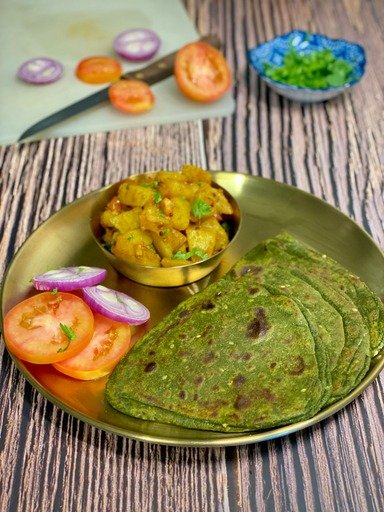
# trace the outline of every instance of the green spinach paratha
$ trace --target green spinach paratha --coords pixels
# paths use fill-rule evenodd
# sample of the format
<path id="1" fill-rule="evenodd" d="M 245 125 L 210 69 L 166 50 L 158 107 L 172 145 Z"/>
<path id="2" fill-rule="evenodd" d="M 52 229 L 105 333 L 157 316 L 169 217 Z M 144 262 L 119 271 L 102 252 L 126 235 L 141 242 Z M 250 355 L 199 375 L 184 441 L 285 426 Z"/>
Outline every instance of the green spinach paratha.
<path id="1" fill-rule="evenodd" d="M 330 339 L 322 338 L 329 355 L 332 374 L 332 391 L 328 404 L 347 395 L 358 383 L 368 370 L 370 362 L 370 329 L 367 323 L 362 304 L 354 302 L 351 297 L 346 293 L 347 283 L 341 289 L 339 274 L 331 270 L 327 272 L 328 264 L 335 268 L 336 262 L 329 258 L 323 259 L 320 254 L 318 264 L 308 258 L 309 251 L 292 237 L 287 234 L 283 234 L 260 244 L 235 265 L 233 271 L 236 275 L 252 274 L 255 281 L 266 283 L 277 281 L 280 266 L 284 268 L 285 277 L 280 275 L 280 286 L 285 286 L 284 291 L 289 294 L 293 293 L 298 301 L 304 293 L 308 294 L 308 286 L 321 297 L 311 297 L 310 307 L 314 308 L 314 313 L 320 326 L 326 326 L 330 333 Z M 334 323 L 339 317 L 342 321 L 343 335 Z M 296 278 L 303 283 L 303 288 L 298 284 L 292 288 L 292 278 Z M 292 251 L 288 251 L 288 244 Z M 337 358 L 335 366 L 335 355 Z"/>
<path id="2" fill-rule="evenodd" d="M 333 261 L 307 248 L 289 235 L 283 234 L 259 244 L 240 260 L 225 276 L 182 303 L 141 339 L 117 366 L 109 378 L 106 389 L 106 397 L 111 406 L 124 413 L 142 419 L 205 430 L 240 432 L 265 429 L 311 418 L 325 406 L 347 395 L 361 380 L 368 370 L 371 357 L 382 345 L 382 305 L 365 284 Z"/>
<path id="3" fill-rule="evenodd" d="M 331 281 L 334 287 L 346 295 L 353 301 L 360 312 L 369 331 L 370 339 L 371 356 L 374 357 L 384 346 L 384 307 L 381 301 L 359 277 L 350 272 L 341 265 L 327 255 L 321 254 L 307 247 L 300 243 L 293 237 L 286 233 L 276 236 L 269 245 L 279 246 L 287 256 L 295 260 L 300 259 L 303 266 L 314 272 L 325 279 Z"/>

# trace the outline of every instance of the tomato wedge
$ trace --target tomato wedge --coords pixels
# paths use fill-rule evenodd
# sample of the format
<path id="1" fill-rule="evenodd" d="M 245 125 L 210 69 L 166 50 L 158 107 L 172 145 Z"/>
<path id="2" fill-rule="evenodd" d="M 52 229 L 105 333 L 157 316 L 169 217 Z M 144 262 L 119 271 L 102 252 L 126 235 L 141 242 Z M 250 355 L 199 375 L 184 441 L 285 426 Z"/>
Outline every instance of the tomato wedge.
<path id="1" fill-rule="evenodd" d="M 89 342 L 92 337 L 94 325 L 94 317 L 90 308 L 81 298 L 69 293 L 58 293 L 44 292 L 23 301 L 16 305 L 4 317 L 4 335 L 7 346 L 12 354 L 25 361 L 40 364 L 45 364 L 57 362 L 79 353 Z"/>
<path id="2" fill-rule="evenodd" d="M 204 42 L 199 41 L 188 44 L 180 49 L 177 54 L 175 60 L 174 72 L 176 82 L 179 88 L 184 95 L 193 100 L 200 102 L 209 102 L 217 100 L 225 94 L 231 86 L 232 78 L 230 70 L 226 60 L 222 53 L 214 47 Z"/>
<path id="3" fill-rule="evenodd" d="M 112 57 L 104 56 L 94 56 L 83 59 L 79 62 L 76 68 L 75 75 L 82 81 L 91 84 L 99 84 L 112 82 L 119 79 L 122 73 L 122 68 L 119 62 Z"/>
<path id="4" fill-rule="evenodd" d="M 94 334 L 89 344 L 78 354 L 70 358 L 53 365 L 58 371 L 75 378 L 83 380 L 89 380 L 99 378 L 110 373 L 121 357 L 127 353 L 131 346 L 131 331 L 130 326 L 107 318 L 99 314 L 95 314 L 95 327 Z"/>
<path id="5" fill-rule="evenodd" d="M 108 92 L 110 101 L 113 106 L 121 111 L 134 114 L 141 113 L 148 111 L 154 106 L 155 98 L 148 84 L 140 80 L 128 80 L 122 79 L 112 84 L 109 88 Z"/>

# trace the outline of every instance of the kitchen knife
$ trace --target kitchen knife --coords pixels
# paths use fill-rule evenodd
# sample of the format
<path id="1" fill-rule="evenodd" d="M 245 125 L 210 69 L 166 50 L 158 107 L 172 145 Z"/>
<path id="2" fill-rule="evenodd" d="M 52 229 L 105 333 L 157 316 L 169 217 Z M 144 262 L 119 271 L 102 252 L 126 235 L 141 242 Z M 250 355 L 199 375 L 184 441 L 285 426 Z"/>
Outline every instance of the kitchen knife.
<path id="1" fill-rule="evenodd" d="M 108 91 L 109 87 L 106 87 L 98 91 L 44 118 L 30 127 L 22 133 L 17 142 L 19 142 L 41 131 L 57 124 L 65 120 L 108 100 Z M 122 79 L 140 79 L 151 85 L 171 76 L 173 72 L 175 58 L 177 51 L 169 54 L 141 69 L 123 74 Z M 220 41 L 216 36 L 212 35 L 201 37 L 200 41 L 203 41 L 217 48 L 220 48 Z"/>

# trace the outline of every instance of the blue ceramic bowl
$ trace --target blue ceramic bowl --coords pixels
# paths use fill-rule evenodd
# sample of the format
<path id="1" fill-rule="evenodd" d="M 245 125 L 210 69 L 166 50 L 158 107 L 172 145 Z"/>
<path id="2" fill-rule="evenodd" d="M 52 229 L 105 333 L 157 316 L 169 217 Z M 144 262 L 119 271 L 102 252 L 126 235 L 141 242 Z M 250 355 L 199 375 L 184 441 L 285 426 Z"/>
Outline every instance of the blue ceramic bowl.
<path id="1" fill-rule="evenodd" d="M 313 34 L 303 31 L 295 30 L 286 34 L 279 36 L 248 51 L 248 58 L 249 62 L 259 75 L 275 92 L 292 100 L 304 103 L 321 102 L 336 96 L 358 83 L 364 74 L 366 61 L 365 52 L 362 46 L 342 39 L 331 39 L 321 34 Z M 338 58 L 342 58 L 353 65 L 351 79 L 342 86 L 313 89 L 290 85 L 275 81 L 266 76 L 264 70 L 264 65 L 268 63 L 274 66 L 283 66 L 284 57 L 291 44 L 297 52 L 304 55 L 314 51 L 329 49 Z"/>

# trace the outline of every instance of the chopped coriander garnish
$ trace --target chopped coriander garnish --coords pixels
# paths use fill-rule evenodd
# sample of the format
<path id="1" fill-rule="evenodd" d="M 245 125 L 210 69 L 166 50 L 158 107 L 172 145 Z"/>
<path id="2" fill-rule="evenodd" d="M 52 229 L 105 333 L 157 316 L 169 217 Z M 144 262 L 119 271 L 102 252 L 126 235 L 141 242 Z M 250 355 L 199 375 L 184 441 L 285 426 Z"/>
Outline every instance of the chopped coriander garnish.
<path id="1" fill-rule="evenodd" d="M 211 208 L 206 202 L 201 199 L 198 199 L 193 202 L 192 207 L 192 213 L 194 217 L 199 218 L 206 216 L 211 214 L 212 209 Z"/>
<path id="2" fill-rule="evenodd" d="M 56 295 L 58 292 L 58 288 L 54 288 L 51 290 L 51 294 L 53 295 Z"/>
<path id="3" fill-rule="evenodd" d="M 264 63 L 264 69 L 266 76 L 276 81 L 300 87 L 315 89 L 328 87 L 330 86 L 335 87 L 344 85 L 350 79 L 353 68 L 352 64 L 343 59 L 336 57 L 330 50 L 326 49 L 315 51 L 305 54 L 301 54 L 291 45 L 289 50 L 284 57 L 283 65 L 279 66 L 275 66 L 268 63 Z"/>
<path id="4" fill-rule="evenodd" d="M 173 259 L 180 260 L 187 260 L 194 256 L 196 256 L 204 260 L 208 259 L 208 254 L 200 248 L 196 247 L 190 251 L 186 252 L 180 251 L 178 251 L 174 254 Z"/>
<path id="5" fill-rule="evenodd" d="M 72 341 L 76 338 L 76 336 L 72 328 L 65 324 L 61 323 L 60 322 L 60 327 L 63 332 L 71 342 Z"/>
<path id="6" fill-rule="evenodd" d="M 73 330 L 72 328 L 65 324 L 61 323 L 60 324 L 60 328 L 67 338 L 68 340 L 68 342 L 66 346 L 57 350 L 57 352 L 63 352 L 67 350 L 72 340 L 76 339 L 76 335 Z"/>
<path id="7" fill-rule="evenodd" d="M 159 184 L 159 182 L 157 181 L 153 181 L 149 182 L 146 182 L 142 184 L 142 186 L 147 187 L 153 188 L 157 188 Z"/>
<path id="8" fill-rule="evenodd" d="M 161 191 L 156 190 L 154 193 L 154 200 L 155 204 L 157 204 L 161 202 L 162 200 L 162 196 L 160 192 Z"/>

